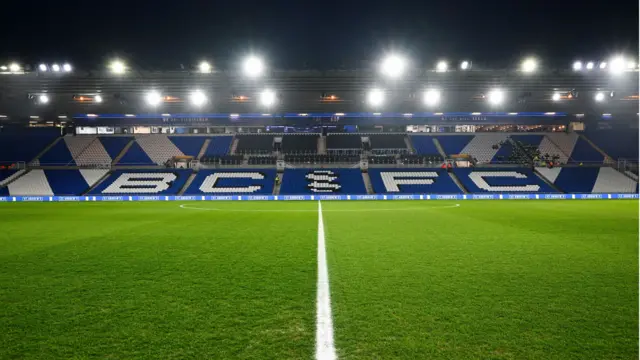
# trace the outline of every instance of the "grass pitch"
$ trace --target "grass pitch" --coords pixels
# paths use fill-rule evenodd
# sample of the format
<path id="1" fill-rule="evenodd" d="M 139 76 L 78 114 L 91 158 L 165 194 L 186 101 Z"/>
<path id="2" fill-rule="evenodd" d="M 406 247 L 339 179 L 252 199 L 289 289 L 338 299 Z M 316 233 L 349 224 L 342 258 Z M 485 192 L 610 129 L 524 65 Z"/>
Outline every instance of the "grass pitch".
<path id="1" fill-rule="evenodd" d="M 272 359 L 310 359 L 314 357 L 316 280 L 317 202 L 192 202 L 188 203 L 156 202 L 152 203 L 17 203 L 0 205 L 0 359 L 102 358 L 119 359 L 145 358 Z M 546 201 L 462 201 L 459 206 L 447 201 L 323 202 L 336 348 L 341 359 L 638 359 L 638 201 Z"/>

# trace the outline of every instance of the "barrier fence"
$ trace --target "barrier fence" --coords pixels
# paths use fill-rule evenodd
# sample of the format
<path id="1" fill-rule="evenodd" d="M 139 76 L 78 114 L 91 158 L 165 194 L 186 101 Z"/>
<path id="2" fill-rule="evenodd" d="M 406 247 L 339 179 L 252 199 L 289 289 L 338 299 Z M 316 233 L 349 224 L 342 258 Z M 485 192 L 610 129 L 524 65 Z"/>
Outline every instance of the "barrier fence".
<path id="1" fill-rule="evenodd" d="M 181 196 L 54 196 L 18 196 L 0 197 L 0 202 L 72 202 L 105 201 L 109 202 L 120 201 L 316 201 L 320 200 L 327 201 L 352 201 L 375 200 L 561 200 L 612 199 L 639 199 L 639 194 L 628 194 L 614 193 L 610 194 L 487 194 L 449 195 L 427 194 L 383 195 L 269 195 L 262 196 L 254 195 L 235 195 L 219 196 L 203 195 Z"/>

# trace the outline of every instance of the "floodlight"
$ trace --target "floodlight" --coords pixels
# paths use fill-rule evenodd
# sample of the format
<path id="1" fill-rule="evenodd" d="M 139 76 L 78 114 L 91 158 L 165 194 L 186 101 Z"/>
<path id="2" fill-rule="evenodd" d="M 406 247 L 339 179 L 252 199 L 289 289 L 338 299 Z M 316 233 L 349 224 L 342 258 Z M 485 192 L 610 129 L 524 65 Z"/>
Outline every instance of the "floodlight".
<path id="1" fill-rule="evenodd" d="M 12 72 L 16 72 L 20 71 L 20 65 L 16 63 L 11 63 L 9 66 L 9 70 Z"/>
<path id="2" fill-rule="evenodd" d="M 43 72 L 46 72 L 48 68 L 46 64 L 40 64 L 39 66 L 39 70 Z"/>
<path id="3" fill-rule="evenodd" d="M 592 70 L 594 67 L 594 63 L 592 62 L 588 62 L 586 66 L 587 71 L 588 70 Z"/>
<path id="4" fill-rule="evenodd" d="M 609 71 L 614 74 L 618 74 L 624 71 L 625 67 L 625 60 L 621 57 L 616 57 L 612 59 L 611 60 L 609 66 Z"/>
<path id="5" fill-rule="evenodd" d="M 497 105 L 501 104 L 504 100 L 504 92 L 501 90 L 496 90 L 491 90 L 488 94 L 487 98 L 489 103 L 493 105 Z"/>
<path id="6" fill-rule="evenodd" d="M 554 101 L 558 101 L 562 98 L 561 97 L 560 93 L 556 92 L 552 95 L 552 100 Z"/>
<path id="7" fill-rule="evenodd" d="M 264 70 L 264 65 L 263 61 L 259 58 L 255 56 L 250 56 L 243 62 L 243 69 L 245 74 L 251 77 L 256 77 L 262 74 Z"/>
<path id="8" fill-rule="evenodd" d="M 439 72 L 446 72 L 448 67 L 448 65 L 446 61 L 439 61 L 436 66 L 436 70 Z"/>
<path id="9" fill-rule="evenodd" d="M 382 105 L 384 101 L 384 93 L 382 90 L 378 89 L 373 89 L 368 93 L 367 98 L 367 102 L 372 106 L 376 107 Z"/>
<path id="10" fill-rule="evenodd" d="M 262 105 L 268 107 L 272 106 L 275 104 L 276 100 L 276 96 L 275 92 L 272 91 L 267 89 L 260 93 L 259 99 L 261 104 Z"/>
<path id="11" fill-rule="evenodd" d="M 4 65 L 2 65 L 1 67 L 0 65 L 0 70 L 5 71 L 9 68 L 8 67 Z"/>
<path id="12" fill-rule="evenodd" d="M 599 64 L 599 68 L 602 70 L 606 69 L 607 65 L 607 62 L 602 62 Z"/>
<path id="13" fill-rule="evenodd" d="M 401 76 L 404 72 L 406 68 L 406 60 L 402 57 L 398 55 L 388 55 L 383 61 L 381 67 L 381 72 L 385 75 L 391 77 L 397 77 Z"/>
<path id="14" fill-rule="evenodd" d="M 460 69 L 462 70 L 466 70 L 470 69 L 471 65 L 472 64 L 468 61 L 462 61 L 460 65 Z"/>
<path id="15" fill-rule="evenodd" d="M 43 94 L 38 97 L 38 102 L 41 104 L 47 104 L 49 101 L 49 97 L 47 95 Z"/>
<path id="16" fill-rule="evenodd" d="M 438 104 L 440 102 L 441 96 L 440 92 L 436 90 L 429 90 L 424 93 L 424 103 L 428 106 L 434 106 Z"/>
<path id="17" fill-rule="evenodd" d="M 63 66 L 63 70 L 66 72 L 71 72 L 72 70 L 72 66 L 70 64 L 66 63 Z"/>
<path id="18" fill-rule="evenodd" d="M 199 64 L 199 69 L 201 73 L 210 73 L 211 71 L 211 66 L 208 62 L 204 61 Z"/>
<path id="19" fill-rule="evenodd" d="M 156 91 L 152 91 L 148 93 L 147 93 L 145 97 L 147 104 L 151 106 L 155 106 L 159 105 L 162 101 L 162 97 L 160 93 Z"/>
<path id="20" fill-rule="evenodd" d="M 583 65 L 581 61 L 577 61 L 573 63 L 573 70 L 576 71 L 581 71 L 583 66 Z"/>
<path id="21" fill-rule="evenodd" d="M 118 60 L 113 60 L 109 66 L 111 70 L 112 73 L 117 74 L 123 74 L 126 70 L 126 66 L 122 61 Z"/>
<path id="22" fill-rule="evenodd" d="M 522 62 L 521 66 L 521 70 L 526 73 L 530 73 L 534 72 L 537 68 L 537 61 L 533 58 L 527 58 Z"/>
<path id="23" fill-rule="evenodd" d="M 190 100 L 193 105 L 197 106 L 201 106 L 207 103 L 207 98 L 205 94 L 201 91 L 200 90 L 196 90 L 190 94 Z"/>
<path id="24" fill-rule="evenodd" d="M 57 64 L 53 64 L 52 66 L 52 70 L 55 72 L 59 72 L 60 70 L 60 66 Z"/>
<path id="25" fill-rule="evenodd" d="M 97 95 L 94 97 L 94 101 L 97 103 L 102 103 L 103 99 L 101 95 Z"/>
<path id="26" fill-rule="evenodd" d="M 594 98 L 596 102 L 601 102 L 605 100 L 605 94 L 602 92 L 597 92 Z"/>

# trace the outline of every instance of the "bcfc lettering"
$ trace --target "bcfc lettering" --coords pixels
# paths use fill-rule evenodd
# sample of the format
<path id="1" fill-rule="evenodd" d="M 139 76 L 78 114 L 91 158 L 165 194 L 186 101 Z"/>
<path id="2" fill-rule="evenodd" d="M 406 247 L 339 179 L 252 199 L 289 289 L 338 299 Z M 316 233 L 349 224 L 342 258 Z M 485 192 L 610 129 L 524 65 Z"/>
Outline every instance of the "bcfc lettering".
<path id="1" fill-rule="evenodd" d="M 339 190 L 343 187 L 335 181 L 339 178 L 333 171 L 327 170 L 322 170 L 320 171 L 314 171 L 306 175 L 306 179 L 310 182 L 306 185 L 312 192 L 321 193 L 332 193 Z"/>

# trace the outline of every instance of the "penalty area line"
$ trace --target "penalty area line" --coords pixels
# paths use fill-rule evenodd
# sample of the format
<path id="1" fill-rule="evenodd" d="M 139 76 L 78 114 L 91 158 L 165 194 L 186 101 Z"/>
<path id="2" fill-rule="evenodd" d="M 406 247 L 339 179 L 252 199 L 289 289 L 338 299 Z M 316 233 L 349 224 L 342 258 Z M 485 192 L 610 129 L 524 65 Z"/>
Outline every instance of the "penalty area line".
<path id="1" fill-rule="evenodd" d="M 337 357 L 334 342 L 334 333 L 332 317 L 328 271 L 326 254 L 325 233 L 321 202 L 318 200 L 318 243 L 317 254 L 318 268 L 317 291 L 316 343 L 316 360 L 335 360 Z"/>

